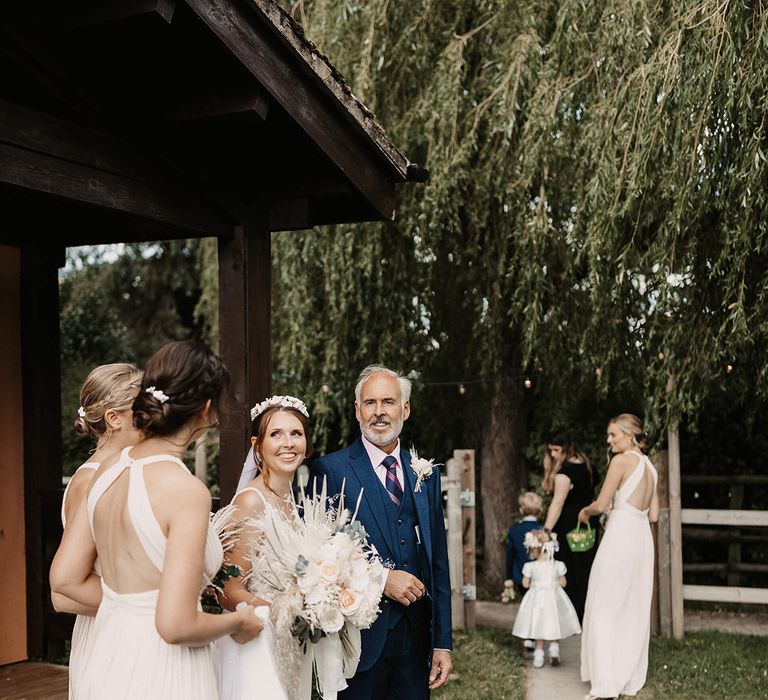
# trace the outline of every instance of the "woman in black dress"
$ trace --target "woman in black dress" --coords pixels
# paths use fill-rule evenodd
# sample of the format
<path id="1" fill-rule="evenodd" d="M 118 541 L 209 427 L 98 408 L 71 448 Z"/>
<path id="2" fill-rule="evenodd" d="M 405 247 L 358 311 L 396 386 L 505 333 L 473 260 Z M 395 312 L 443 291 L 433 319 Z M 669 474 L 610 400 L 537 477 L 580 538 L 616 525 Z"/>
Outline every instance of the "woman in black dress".
<path id="1" fill-rule="evenodd" d="M 578 451 L 567 433 L 559 431 L 549 435 L 544 463 L 544 478 L 542 485 L 544 492 L 552 495 L 545 522 L 545 528 L 555 532 L 560 546 L 556 558 L 563 561 L 567 568 L 567 592 L 576 610 L 580 622 L 582 621 L 591 566 L 595 556 L 596 546 L 586 552 L 572 552 L 567 543 L 566 534 L 577 526 L 579 511 L 594 500 L 594 479 L 589 461 L 584 454 Z M 600 524 L 597 517 L 591 519 L 591 525 L 594 529 Z"/>

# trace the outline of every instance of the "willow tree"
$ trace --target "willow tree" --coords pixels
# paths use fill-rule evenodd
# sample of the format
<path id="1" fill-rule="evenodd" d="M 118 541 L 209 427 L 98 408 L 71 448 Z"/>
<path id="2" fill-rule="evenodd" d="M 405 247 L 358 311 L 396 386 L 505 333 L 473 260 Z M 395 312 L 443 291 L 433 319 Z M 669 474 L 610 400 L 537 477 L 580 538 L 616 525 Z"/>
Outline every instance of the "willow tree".
<path id="1" fill-rule="evenodd" d="M 275 356 L 281 383 L 301 391 L 315 404 L 316 438 L 322 449 L 353 435 L 349 390 L 358 367 L 377 358 L 415 373 L 414 435 L 431 448 L 469 443 L 479 429 L 486 576 L 493 585 L 504 575 L 500 537 L 526 478 L 522 454 L 526 433 L 525 376 L 550 387 L 543 400 L 566 403 L 573 388 L 591 385 L 600 395 L 628 392 L 648 397 L 648 418 L 659 427 L 693 414 L 730 365 L 743 390 L 768 396 L 768 370 L 763 359 L 768 331 L 766 116 L 768 103 L 767 16 L 760 3 L 701 0 L 697 2 L 470 1 L 306 0 L 285 6 L 375 113 L 404 152 L 432 172 L 427 186 L 402 188 L 396 223 L 336 228 L 320 234 L 285 233 L 275 239 Z M 476 378 L 474 410 L 460 413 L 435 393 L 441 379 Z"/>

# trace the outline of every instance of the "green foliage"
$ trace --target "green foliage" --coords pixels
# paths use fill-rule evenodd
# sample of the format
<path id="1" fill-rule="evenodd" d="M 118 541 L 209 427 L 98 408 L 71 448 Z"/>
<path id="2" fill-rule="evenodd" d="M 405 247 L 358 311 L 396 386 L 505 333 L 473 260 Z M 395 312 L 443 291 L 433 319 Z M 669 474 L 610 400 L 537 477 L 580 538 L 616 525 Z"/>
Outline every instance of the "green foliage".
<path id="1" fill-rule="evenodd" d="M 155 350 L 168 341 L 201 336 L 202 332 L 195 316 L 196 307 L 201 294 L 199 286 L 200 273 L 197 254 L 201 242 L 192 240 L 125 245 L 116 256 L 108 257 L 106 251 L 94 248 L 68 250 L 69 264 L 60 281 L 60 319 L 62 374 L 62 429 L 64 472 L 70 473 L 87 458 L 94 446 L 90 440 L 76 436 L 73 430 L 82 382 L 93 367 L 106 363 L 128 361 L 141 366 Z"/>
<path id="2" fill-rule="evenodd" d="M 708 395 L 724 381 L 727 362 L 737 368 L 730 388 L 768 398 L 768 365 L 762 360 L 768 338 L 768 198 L 766 186 L 767 15 L 747 3 L 689 2 L 474 2 L 307 0 L 285 4 L 350 81 L 354 93 L 371 106 L 395 143 L 411 158 L 431 168 L 428 185 L 401 187 L 396 224 L 336 228 L 325 234 L 283 234 L 275 237 L 276 360 L 285 382 L 316 403 L 318 445 L 343 441 L 353 428 L 348 393 L 355 370 L 372 358 L 417 371 L 425 397 L 437 408 L 435 382 L 456 378 L 516 382 L 527 372 L 536 378 L 536 400 L 551 411 L 549 424 L 568 417 L 562 406 L 596 399 L 625 411 L 630 404 L 657 428 L 694 416 Z M 421 439 L 437 449 L 473 436 L 475 410 L 440 411 L 440 420 L 423 425 Z"/>

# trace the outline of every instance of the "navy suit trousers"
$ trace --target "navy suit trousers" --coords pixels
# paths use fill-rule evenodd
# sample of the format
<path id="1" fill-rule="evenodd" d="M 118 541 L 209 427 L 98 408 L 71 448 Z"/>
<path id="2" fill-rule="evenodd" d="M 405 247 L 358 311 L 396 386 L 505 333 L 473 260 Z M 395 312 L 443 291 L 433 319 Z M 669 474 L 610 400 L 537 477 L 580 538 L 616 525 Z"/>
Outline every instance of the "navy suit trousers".
<path id="1" fill-rule="evenodd" d="M 428 621 L 415 628 L 408 616 L 403 616 L 393 628 L 388 631 L 383 652 L 374 665 L 366 671 L 357 673 L 353 678 L 348 680 L 349 687 L 339 694 L 339 700 L 426 700 L 430 693 L 428 686 L 429 670 L 428 660 L 431 652 L 430 626 Z"/>

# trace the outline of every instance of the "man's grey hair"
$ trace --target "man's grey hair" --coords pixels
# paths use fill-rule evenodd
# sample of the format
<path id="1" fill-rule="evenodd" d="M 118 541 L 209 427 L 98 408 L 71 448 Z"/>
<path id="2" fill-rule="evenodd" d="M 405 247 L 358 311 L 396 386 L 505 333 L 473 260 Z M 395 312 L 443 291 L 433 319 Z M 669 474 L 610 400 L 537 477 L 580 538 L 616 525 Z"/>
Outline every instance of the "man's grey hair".
<path id="1" fill-rule="evenodd" d="M 410 379 L 383 365 L 377 364 L 373 364 L 364 368 L 359 374 L 355 388 L 355 398 L 359 405 L 361 398 L 362 385 L 374 374 L 382 373 L 397 379 L 400 385 L 401 393 L 402 405 L 409 401 L 411 392 L 411 383 Z"/>

